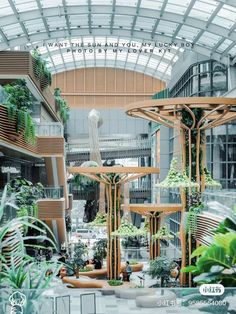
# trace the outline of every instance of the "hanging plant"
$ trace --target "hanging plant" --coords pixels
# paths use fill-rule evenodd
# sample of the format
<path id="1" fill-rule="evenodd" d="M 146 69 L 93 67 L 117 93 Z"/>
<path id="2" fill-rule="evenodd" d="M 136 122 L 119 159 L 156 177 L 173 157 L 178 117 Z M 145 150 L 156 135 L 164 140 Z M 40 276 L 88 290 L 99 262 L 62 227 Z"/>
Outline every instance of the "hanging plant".
<path id="1" fill-rule="evenodd" d="M 18 134 L 22 130 L 24 130 L 24 135 L 25 141 L 31 144 L 35 144 L 36 135 L 35 134 L 35 124 L 31 116 L 31 111 L 34 105 L 33 97 L 28 88 L 25 80 L 17 80 L 12 83 L 4 86 L 4 91 L 7 96 L 4 104 L 7 108 L 8 118 L 12 123 L 15 123 L 15 129 Z"/>
<path id="2" fill-rule="evenodd" d="M 189 233 L 195 237 L 196 236 L 197 228 L 197 215 L 201 213 L 203 208 L 204 208 L 203 204 L 198 204 L 200 205 L 190 207 L 189 210 L 189 212 L 187 214 L 187 229 Z"/>
<path id="3" fill-rule="evenodd" d="M 161 240 L 170 240 L 174 238 L 174 236 L 170 233 L 168 228 L 167 225 L 163 225 L 160 229 L 161 230 L 158 230 L 156 234 L 152 236 L 152 240 L 154 241 L 158 239 Z"/>
<path id="4" fill-rule="evenodd" d="M 131 237 L 143 236 L 146 235 L 147 232 L 146 231 L 144 228 L 138 228 L 132 224 L 127 222 L 123 221 L 117 230 L 111 233 L 111 236 L 118 237 L 126 238 Z"/>
<path id="5" fill-rule="evenodd" d="M 65 99 L 62 98 L 61 93 L 61 92 L 60 88 L 55 88 L 54 91 L 54 96 L 56 103 L 58 107 L 59 114 L 64 124 L 68 121 L 69 117 L 69 112 L 70 110 L 68 105 Z"/>
<path id="6" fill-rule="evenodd" d="M 41 54 L 39 53 L 37 49 L 34 49 L 31 53 L 32 56 L 34 60 L 34 71 L 35 77 L 37 77 L 39 79 L 45 79 L 46 83 L 47 84 L 43 87 L 46 88 L 47 86 L 51 86 L 52 80 L 52 76 L 50 71 L 47 67 L 47 64 L 48 62 L 42 58 Z"/>
<path id="7" fill-rule="evenodd" d="M 222 188 L 221 184 L 212 178 L 212 177 L 209 171 L 205 168 L 204 169 L 205 186 L 207 187 L 216 188 L 220 188 L 218 189 Z"/>
<path id="8" fill-rule="evenodd" d="M 90 225 L 97 226 L 106 226 L 107 222 L 107 215 L 106 213 L 102 213 L 98 212 L 95 218 L 90 224 Z"/>
<path id="9" fill-rule="evenodd" d="M 177 188 L 196 188 L 199 186 L 196 182 L 190 181 L 185 172 L 180 172 L 178 169 L 178 162 L 177 158 L 173 158 L 170 167 L 170 169 L 166 178 L 160 183 L 156 184 L 156 187 L 164 189 Z"/>

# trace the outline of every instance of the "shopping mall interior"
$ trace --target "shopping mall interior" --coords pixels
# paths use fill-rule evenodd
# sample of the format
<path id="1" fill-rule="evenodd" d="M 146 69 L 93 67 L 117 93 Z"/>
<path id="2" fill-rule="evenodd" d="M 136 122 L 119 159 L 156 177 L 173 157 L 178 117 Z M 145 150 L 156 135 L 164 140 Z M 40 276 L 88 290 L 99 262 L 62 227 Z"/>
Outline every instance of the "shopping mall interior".
<path id="1" fill-rule="evenodd" d="M 187 313 L 190 309 L 193 313 L 235 313 L 236 275 L 236 2 L 231 0 L 0 0 L 0 289 L 0 313 L 12 313 L 87 314 L 168 313 Z M 218 312 L 212 303 L 196 306 L 196 300 L 207 298 L 197 294 L 200 284 L 220 284 L 229 289 L 217 299 Z"/>

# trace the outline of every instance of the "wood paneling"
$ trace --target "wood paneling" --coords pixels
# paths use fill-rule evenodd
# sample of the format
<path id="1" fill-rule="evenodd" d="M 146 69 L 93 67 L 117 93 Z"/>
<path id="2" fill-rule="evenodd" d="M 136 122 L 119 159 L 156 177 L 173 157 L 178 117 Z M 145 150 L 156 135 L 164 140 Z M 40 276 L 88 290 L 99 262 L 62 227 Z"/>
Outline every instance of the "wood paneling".
<path id="1" fill-rule="evenodd" d="M 37 138 L 37 150 L 39 155 L 43 157 L 52 156 L 64 156 L 65 151 L 65 142 L 63 137 L 49 137 L 45 136 L 44 138 L 43 136 Z"/>
<path id="2" fill-rule="evenodd" d="M 65 218 L 65 199 L 63 198 L 61 199 L 42 199 L 37 202 L 38 206 L 38 215 L 39 219 L 43 220 L 52 219 Z"/>
<path id="3" fill-rule="evenodd" d="M 115 108 L 122 108 L 131 102 L 142 101 L 146 99 L 150 99 L 153 94 L 165 88 L 165 83 L 155 78 L 133 71 L 109 68 L 88 68 L 84 69 L 77 69 L 53 75 L 53 87 L 60 87 L 62 91 L 62 94 L 66 99 L 72 108 L 102 108 L 106 107 Z"/>

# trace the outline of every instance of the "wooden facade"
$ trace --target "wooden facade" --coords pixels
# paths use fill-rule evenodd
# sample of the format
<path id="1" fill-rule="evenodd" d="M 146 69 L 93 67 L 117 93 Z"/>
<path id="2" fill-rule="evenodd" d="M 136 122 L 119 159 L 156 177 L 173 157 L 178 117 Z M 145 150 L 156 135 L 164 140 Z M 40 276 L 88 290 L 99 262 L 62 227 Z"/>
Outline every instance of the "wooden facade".
<path id="1" fill-rule="evenodd" d="M 132 102 L 141 101 L 149 99 L 157 92 L 165 88 L 165 82 L 144 74 L 128 70 L 108 68 L 82 68 L 56 74 L 53 77 L 53 88 L 60 87 L 63 96 L 68 102 L 71 108 L 121 108 Z"/>

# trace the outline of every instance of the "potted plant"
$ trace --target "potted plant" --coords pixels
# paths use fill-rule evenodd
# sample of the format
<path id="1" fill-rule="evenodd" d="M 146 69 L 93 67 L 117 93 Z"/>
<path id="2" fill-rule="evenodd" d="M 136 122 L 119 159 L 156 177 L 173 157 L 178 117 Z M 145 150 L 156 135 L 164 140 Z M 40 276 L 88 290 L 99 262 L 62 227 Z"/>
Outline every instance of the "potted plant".
<path id="1" fill-rule="evenodd" d="M 84 263 L 84 256 L 88 251 L 87 245 L 83 243 L 83 242 L 79 240 L 78 243 L 75 244 L 73 256 L 73 262 L 76 278 L 79 278 L 79 269 L 83 267 Z"/>
<path id="2" fill-rule="evenodd" d="M 148 274 L 153 278 L 160 279 L 160 287 L 165 287 L 168 283 L 170 279 L 172 270 L 178 266 L 175 262 L 171 260 L 164 256 L 160 256 L 155 259 L 150 261 L 150 265 L 148 270 Z M 156 283 L 155 287 L 158 286 Z"/>
<path id="3" fill-rule="evenodd" d="M 103 259 L 105 259 L 107 255 L 107 243 L 108 243 L 107 239 L 100 239 L 96 242 L 95 243 L 93 247 L 94 253 L 94 258 L 96 258 L 101 261 L 102 265 L 103 263 Z"/>

